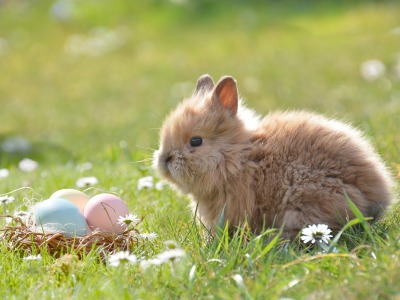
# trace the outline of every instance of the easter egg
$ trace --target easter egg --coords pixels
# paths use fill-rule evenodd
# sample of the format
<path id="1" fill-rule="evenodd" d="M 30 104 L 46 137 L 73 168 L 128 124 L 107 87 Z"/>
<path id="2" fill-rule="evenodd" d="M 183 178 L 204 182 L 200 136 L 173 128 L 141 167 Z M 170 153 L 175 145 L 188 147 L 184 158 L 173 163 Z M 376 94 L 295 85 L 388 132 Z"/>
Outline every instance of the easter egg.
<path id="1" fill-rule="evenodd" d="M 91 198 L 86 205 L 84 211 L 84 215 L 91 230 L 98 229 L 105 232 L 114 232 L 120 234 L 126 229 L 126 225 L 121 225 L 117 223 L 119 217 L 123 216 L 124 217 L 129 214 L 129 211 L 126 204 L 118 197 L 112 194 L 107 194 L 99 194 Z"/>
<path id="2" fill-rule="evenodd" d="M 79 208 L 82 214 L 83 214 L 84 208 L 89 199 L 89 196 L 88 196 L 82 192 L 74 189 L 62 189 L 57 191 L 50 196 L 50 200 L 52 198 L 60 198 L 65 199 L 69 201 Z"/>
<path id="3" fill-rule="evenodd" d="M 43 230 L 45 232 L 58 232 L 63 233 L 66 237 L 81 236 L 86 235 L 88 230 L 86 221 L 83 215 L 77 207 L 69 201 L 61 198 L 51 198 L 49 199 L 37 204 L 34 208 L 34 214 L 35 224 L 39 230 Z"/>

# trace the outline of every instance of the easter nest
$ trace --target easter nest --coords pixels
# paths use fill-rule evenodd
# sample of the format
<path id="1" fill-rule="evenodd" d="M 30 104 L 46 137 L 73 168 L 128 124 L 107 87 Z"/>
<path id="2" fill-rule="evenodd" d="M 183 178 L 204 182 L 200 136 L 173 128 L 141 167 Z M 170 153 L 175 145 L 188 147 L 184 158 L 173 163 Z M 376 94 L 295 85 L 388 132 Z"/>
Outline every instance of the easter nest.
<path id="1" fill-rule="evenodd" d="M 68 237 L 59 232 L 39 232 L 33 228 L 30 221 L 16 216 L 2 216 L 11 220 L 10 225 L 5 226 L 1 235 L 2 244 L 4 242 L 9 250 L 13 250 L 22 251 L 31 254 L 41 253 L 44 249 L 51 255 L 57 257 L 67 253 L 73 253 L 81 257 L 86 256 L 90 251 L 95 251 L 104 259 L 110 254 L 120 251 L 131 251 L 139 246 L 139 240 L 136 236 L 140 233 L 136 228 L 130 228 L 119 234 L 112 232 L 93 231 L 84 236 L 80 236 Z"/>

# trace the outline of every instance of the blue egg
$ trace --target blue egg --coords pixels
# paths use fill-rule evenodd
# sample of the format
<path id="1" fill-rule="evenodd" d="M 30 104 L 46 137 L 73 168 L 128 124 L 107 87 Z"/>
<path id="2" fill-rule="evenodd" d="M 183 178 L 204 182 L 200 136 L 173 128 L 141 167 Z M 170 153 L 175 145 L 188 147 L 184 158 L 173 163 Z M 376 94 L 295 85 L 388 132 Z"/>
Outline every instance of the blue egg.
<path id="1" fill-rule="evenodd" d="M 86 220 L 80 211 L 79 208 L 66 199 L 58 198 L 52 198 L 39 203 L 35 206 L 34 213 L 35 223 L 39 230 L 43 229 L 44 232 L 48 231 L 53 232 L 59 232 L 68 237 L 79 236 L 83 236 L 87 234 L 88 229 Z"/>

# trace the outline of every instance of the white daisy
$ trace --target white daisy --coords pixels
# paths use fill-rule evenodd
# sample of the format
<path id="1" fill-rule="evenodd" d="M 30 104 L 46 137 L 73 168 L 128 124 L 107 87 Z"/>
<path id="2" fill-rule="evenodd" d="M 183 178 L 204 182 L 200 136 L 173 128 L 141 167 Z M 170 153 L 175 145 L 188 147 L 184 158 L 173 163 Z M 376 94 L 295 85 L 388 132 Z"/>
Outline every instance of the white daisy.
<path id="1" fill-rule="evenodd" d="M 151 259 L 145 260 L 140 261 L 140 268 L 145 269 L 149 268 L 151 266 L 158 266 L 162 264 L 162 263 L 159 259 L 155 258 Z"/>
<path id="2" fill-rule="evenodd" d="M 171 262 L 175 262 L 186 256 L 185 251 L 179 248 L 174 248 L 176 249 L 171 249 L 163 252 L 158 255 L 157 258 L 159 260 L 163 263 Z"/>
<path id="3" fill-rule="evenodd" d="M 172 249 L 179 248 L 179 244 L 176 241 L 172 240 L 166 240 L 168 241 L 164 241 L 164 245 L 165 245 L 167 249 Z"/>
<path id="4" fill-rule="evenodd" d="M 0 170 L 0 179 L 5 178 L 9 176 L 9 170 L 4 168 L 3 168 L 1 169 Z"/>
<path id="5" fill-rule="evenodd" d="M 89 176 L 91 177 L 83 177 L 78 179 L 76 183 L 77 187 L 82 188 L 92 186 L 98 184 L 98 179 L 95 177 L 93 176 Z"/>
<path id="6" fill-rule="evenodd" d="M 41 260 L 42 258 L 40 254 L 36 255 L 30 255 L 26 257 L 24 257 L 24 260 L 28 261 L 35 260 Z"/>
<path id="7" fill-rule="evenodd" d="M 85 162 L 77 166 L 77 170 L 81 172 L 87 171 L 92 169 L 93 167 L 92 163 L 90 162 Z"/>
<path id="8" fill-rule="evenodd" d="M 15 211 L 13 215 L 15 217 L 19 218 L 23 221 L 26 221 L 27 220 L 29 216 L 28 212 L 24 211 Z"/>
<path id="9" fill-rule="evenodd" d="M 122 226 L 126 225 L 128 226 L 132 224 L 134 226 L 140 221 L 139 217 L 135 215 L 131 214 L 129 214 L 124 217 L 125 216 L 120 216 L 117 221 L 117 225 L 118 224 Z"/>
<path id="10" fill-rule="evenodd" d="M 130 254 L 129 251 L 121 251 L 109 256 L 109 262 L 110 266 L 116 267 L 120 265 L 121 264 L 129 263 L 130 264 L 134 264 L 137 262 L 137 258 L 134 254 Z"/>
<path id="11" fill-rule="evenodd" d="M 155 188 L 160 191 L 164 189 L 162 188 L 164 188 L 166 184 L 164 182 L 160 181 L 159 181 L 155 184 Z"/>
<path id="12" fill-rule="evenodd" d="M 13 202 L 16 199 L 12 196 L 4 195 L 6 196 L 0 196 L 0 203 L 5 204 L 3 205 L 8 204 L 9 204 Z"/>
<path id="13" fill-rule="evenodd" d="M 324 224 L 319 224 L 317 225 L 313 224 L 305 228 L 301 231 L 302 235 L 300 238 L 305 243 L 312 242 L 310 243 L 315 243 L 316 241 L 320 243 L 323 242 L 327 245 L 332 235 L 329 233 L 333 232 L 328 228 L 328 226 Z"/>
<path id="14" fill-rule="evenodd" d="M 369 60 L 362 63 L 361 68 L 361 74 L 364 79 L 368 81 L 372 81 L 377 79 L 385 75 L 386 69 L 385 65 L 379 60 L 373 59 L 374 60 Z"/>
<path id="15" fill-rule="evenodd" d="M 156 238 L 157 236 L 157 234 L 153 232 L 151 233 L 146 233 L 138 234 L 134 237 L 141 239 L 146 239 L 151 240 Z"/>
<path id="16" fill-rule="evenodd" d="M 139 191 L 143 189 L 144 188 L 152 188 L 154 184 L 154 180 L 152 176 L 145 176 L 147 177 L 140 178 L 138 181 L 137 188 Z"/>
<path id="17" fill-rule="evenodd" d="M 28 158 L 25 158 L 19 162 L 18 166 L 21 171 L 26 172 L 31 172 L 35 170 L 39 166 L 38 162 L 37 162 L 33 160 Z"/>

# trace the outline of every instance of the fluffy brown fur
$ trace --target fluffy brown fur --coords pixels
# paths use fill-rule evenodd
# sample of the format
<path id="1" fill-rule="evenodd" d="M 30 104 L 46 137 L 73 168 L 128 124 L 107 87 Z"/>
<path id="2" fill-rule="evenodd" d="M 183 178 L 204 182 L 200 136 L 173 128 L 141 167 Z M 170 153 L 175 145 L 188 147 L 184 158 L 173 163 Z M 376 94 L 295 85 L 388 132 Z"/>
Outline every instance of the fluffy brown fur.
<path id="1" fill-rule="evenodd" d="M 307 224 L 326 224 L 333 230 L 339 230 L 346 219 L 353 216 L 345 199 L 345 192 L 364 215 L 377 219 L 391 202 L 391 176 L 369 142 L 357 130 L 346 124 L 307 112 L 277 112 L 269 114 L 259 124 L 255 115 L 240 105 L 235 80 L 230 77 L 223 77 L 215 87 L 210 75 L 200 76 L 194 95 L 180 104 L 169 116 L 162 127 L 160 148 L 155 154 L 154 162 L 163 177 L 183 192 L 191 195 L 201 221 L 211 230 L 215 227 L 225 205 L 225 218 L 233 228 L 247 221 L 254 233 L 271 226 L 283 227 L 285 235 L 293 237 Z M 191 145 L 192 137 L 201 137 L 201 145 Z"/>

